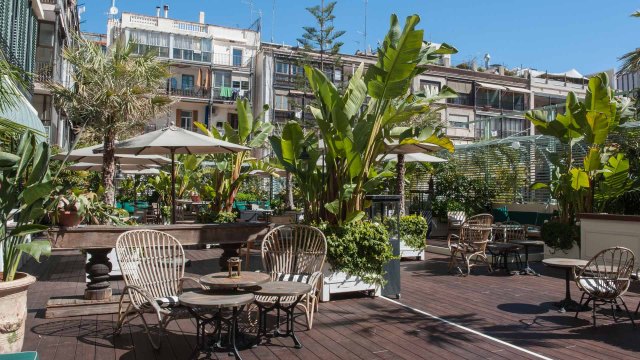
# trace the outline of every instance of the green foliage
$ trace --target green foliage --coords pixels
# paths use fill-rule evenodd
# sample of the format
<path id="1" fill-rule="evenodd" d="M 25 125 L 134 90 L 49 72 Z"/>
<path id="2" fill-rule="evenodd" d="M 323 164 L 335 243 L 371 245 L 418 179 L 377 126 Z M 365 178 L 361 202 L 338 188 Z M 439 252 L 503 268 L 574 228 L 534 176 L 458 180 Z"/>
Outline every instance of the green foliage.
<path id="1" fill-rule="evenodd" d="M 400 236 L 402 241 L 411 248 L 417 250 L 423 250 L 425 247 L 428 229 L 428 224 L 425 218 L 420 215 L 409 215 L 400 217 Z M 397 224 L 397 217 L 386 217 L 384 223 L 387 227 L 389 232 L 392 236 L 396 232 Z"/>
<path id="2" fill-rule="evenodd" d="M 377 63 L 368 67 L 365 73 L 363 64 L 354 72 L 345 91 L 341 92 L 326 76 L 323 71 L 305 65 L 305 73 L 311 89 L 317 100 L 317 105 L 308 107 L 315 119 L 325 145 L 326 181 L 311 199 L 312 190 L 308 191 L 311 200 L 320 199 L 322 206 L 312 213 L 312 220 L 325 219 L 334 224 L 342 224 L 361 218 L 364 214 L 364 195 L 369 191 L 376 189 L 383 179 L 394 175 L 391 171 L 376 171 L 380 156 L 385 150 L 385 141 L 397 140 L 400 144 L 425 143 L 437 144 L 453 152 L 453 145 L 449 139 L 443 136 L 441 130 L 432 127 L 416 128 L 398 128 L 399 124 L 439 109 L 438 100 L 455 96 L 455 92 L 445 86 L 439 94 L 422 93 L 412 94 L 408 91 L 415 77 L 426 70 L 426 65 L 437 62 L 440 55 L 455 53 L 455 49 L 444 43 L 438 47 L 423 41 L 423 31 L 414 29 L 419 21 L 419 16 L 408 16 L 404 28 L 400 27 L 397 16 L 391 15 L 391 28 L 378 52 Z M 280 163 L 289 163 L 284 167 L 296 176 L 297 184 L 307 183 L 310 178 L 318 176 L 317 170 L 300 168 L 309 165 L 299 164 L 299 157 L 305 145 L 312 159 L 318 155 L 314 137 L 291 124 L 286 134 L 270 139 Z"/>
<path id="3" fill-rule="evenodd" d="M 546 245 L 554 249 L 568 250 L 573 247 L 574 243 L 579 246 L 579 237 L 580 231 L 578 226 L 558 221 L 550 221 L 543 224 L 541 231 L 541 236 Z"/>
<path id="4" fill-rule="evenodd" d="M 252 170 L 261 170 L 268 174 L 275 173 L 275 169 L 265 162 L 251 158 L 251 151 L 243 151 L 238 153 L 226 154 L 217 154 L 207 155 L 204 159 L 213 163 L 213 166 L 204 169 L 201 175 L 197 180 L 200 184 L 198 190 L 203 197 L 212 200 L 212 212 L 232 211 L 234 201 L 241 186 L 249 177 Z M 238 129 L 233 129 L 229 124 L 225 122 L 224 135 L 220 134 L 214 127 L 210 131 L 203 123 L 194 122 L 195 126 L 208 136 L 257 149 L 262 147 L 266 144 L 268 136 L 273 129 L 273 125 L 260 120 L 269 107 L 265 106 L 261 113 L 254 117 L 249 102 L 245 99 L 239 99 L 235 102 L 238 115 Z"/>
<path id="5" fill-rule="evenodd" d="M 335 227 L 326 229 L 328 247 L 327 258 L 333 271 L 342 271 L 355 276 L 359 276 L 369 283 L 383 285 L 384 265 L 394 258 L 388 232 L 383 224 L 364 221 L 355 221 L 341 227 Z"/>
<path id="6" fill-rule="evenodd" d="M 122 218 L 128 216 L 128 212 L 123 209 L 118 209 L 101 201 L 97 193 L 91 192 L 85 192 L 80 189 L 72 189 L 63 194 L 58 195 L 54 197 L 50 204 L 49 211 L 49 215 L 52 220 L 57 223 L 61 211 L 66 211 L 77 212 L 78 216 L 82 219 L 82 223 L 92 225 L 124 225 Z"/>
<path id="7" fill-rule="evenodd" d="M 633 111 L 630 98 L 614 98 L 606 72 L 590 78 L 585 100 L 580 102 L 574 93 L 570 93 L 567 97 L 564 114 L 560 114 L 552 121 L 546 121 L 547 114 L 543 111 L 529 111 L 525 115 L 534 125 L 539 133 L 555 137 L 569 148 L 565 159 L 550 158 L 555 168 L 552 174 L 552 181 L 548 184 L 533 184 L 532 189 L 548 187 L 551 191 L 553 197 L 558 200 L 560 211 L 560 221 L 569 224 L 575 223 L 576 212 L 592 212 L 597 208 L 604 208 L 608 202 L 624 193 L 630 189 L 628 162 L 622 153 L 607 150 L 606 142 L 611 132 L 617 130 L 619 125 L 632 119 Z M 582 141 L 588 147 L 583 163 L 573 161 L 573 145 Z"/>
<path id="8" fill-rule="evenodd" d="M 327 52 L 332 55 L 338 54 L 341 47 L 344 43 L 337 40 L 346 33 L 343 31 L 336 31 L 333 25 L 334 17 L 333 12 L 337 1 L 332 1 L 323 6 L 316 6 L 305 8 L 314 18 L 319 28 L 308 26 L 303 27 L 304 31 L 302 37 L 296 40 L 307 50 L 316 50 L 323 54 Z"/>
<path id="9" fill-rule="evenodd" d="M 447 163 L 439 164 L 434 167 L 434 175 L 436 179 L 436 196 L 432 203 L 432 210 L 435 217 L 446 220 L 448 211 L 463 211 L 469 215 L 490 211 L 493 204 L 493 200 L 497 195 L 494 188 L 486 181 L 486 178 L 471 178 L 466 175 L 454 160 Z"/>
<path id="10" fill-rule="evenodd" d="M 51 247 L 48 241 L 42 242 L 27 242 L 25 236 L 45 231 L 47 227 L 38 224 L 45 214 L 46 203 L 53 188 L 48 166 L 49 164 L 50 151 L 47 143 L 37 141 L 36 137 L 32 132 L 26 131 L 22 136 L 15 152 L 0 152 L 0 240 L 2 244 L 4 267 L 3 271 L 4 275 L 3 281 L 13 281 L 22 252 L 26 253 L 38 260 L 41 254 L 46 255 L 50 254 Z M 15 229 L 7 235 L 7 222 L 13 219 L 16 223 Z"/>
<path id="11" fill-rule="evenodd" d="M 72 81 L 75 86 L 71 87 L 55 82 L 46 83 L 51 92 L 56 106 L 64 110 L 75 127 L 99 133 L 104 144 L 104 167 L 103 186 L 105 190 L 104 202 L 109 204 L 114 202 L 115 192 L 114 184 L 115 168 L 115 158 L 112 150 L 116 138 L 130 136 L 141 130 L 159 111 L 166 110 L 172 99 L 160 92 L 169 74 L 167 62 L 158 61 L 151 52 L 139 56 L 134 51 L 138 46 L 133 42 L 125 43 L 124 38 L 117 41 L 105 51 L 98 45 L 75 33 L 73 46 L 63 47 L 63 57 L 70 65 Z"/>
<path id="12" fill-rule="evenodd" d="M 238 214 L 235 212 L 226 212 L 226 211 L 215 213 L 210 209 L 199 212 L 198 215 L 198 222 L 203 224 L 212 223 L 233 223 L 236 221 Z"/>
<path id="13" fill-rule="evenodd" d="M 259 199 L 259 197 L 253 193 L 250 193 L 238 192 L 236 196 L 235 201 L 247 202 L 250 201 L 258 201 Z"/>

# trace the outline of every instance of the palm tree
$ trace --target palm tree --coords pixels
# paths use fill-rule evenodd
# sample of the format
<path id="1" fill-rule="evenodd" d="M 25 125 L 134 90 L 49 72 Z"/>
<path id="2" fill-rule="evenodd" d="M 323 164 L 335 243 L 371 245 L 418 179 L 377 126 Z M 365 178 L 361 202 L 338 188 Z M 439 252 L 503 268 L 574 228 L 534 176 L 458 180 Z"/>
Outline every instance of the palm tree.
<path id="1" fill-rule="evenodd" d="M 139 56 L 134 53 L 135 43 L 126 44 L 122 38 L 105 51 L 98 45 L 75 34 L 75 45 L 65 49 L 63 55 L 73 68 L 72 74 L 73 88 L 68 88 L 60 84 L 52 83 L 47 84 L 53 95 L 55 105 L 64 110 L 76 128 L 87 128 L 102 135 L 104 157 L 103 162 L 102 184 L 105 190 L 104 203 L 113 204 L 115 195 L 114 181 L 115 171 L 115 140 L 122 135 L 132 135 L 142 130 L 145 124 L 155 117 L 158 112 L 167 109 L 172 99 L 160 94 L 160 90 L 169 75 L 167 64 L 157 60 L 151 52 Z"/>
<path id="2" fill-rule="evenodd" d="M 630 73 L 640 71 L 640 48 L 636 48 L 636 49 L 625 54 L 618 59 L 623 62 L 618 72 L 618 74 Z M 638 18 L 640 17 L 640 11 L 636 11 L 630 16 Z"/>
<path id="3" fill-rule="evenodd" d="M 18 98 L 22 94 L 16 93 L 15 88 L 8 83 L 13 82 L 18 88 L 28 88 L 27 74 L 19 68 L 11 64 L 0 54 L 0 113 L 10 109 L 16 106 Z M 13 139 L 19 135 L 30 128 L 0 116 L 0 143 L 7 144 Z"/>

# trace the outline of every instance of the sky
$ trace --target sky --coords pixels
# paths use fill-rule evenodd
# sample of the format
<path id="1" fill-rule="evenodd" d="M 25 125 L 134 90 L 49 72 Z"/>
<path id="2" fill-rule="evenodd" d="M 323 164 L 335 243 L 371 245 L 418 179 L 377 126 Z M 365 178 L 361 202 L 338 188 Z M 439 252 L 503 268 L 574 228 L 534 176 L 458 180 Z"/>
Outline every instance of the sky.
<path id="1" fill-rule="evenodd" d="M 640 2 L 628 0 L 526 0 L 455 0 L 369 0 L 367 8 L 367 44 L 375 49 L 388 30 L 390 14 L 395 13 L 402 19 L 411 14 L 419 14 L 421 21 L 417 28 L 425 29 L 425 40 L 451 44 L 460 51 L 452 57 L 454 64 L 475 59 L 481 66 L 485 54 L 490 53 L 492 63 L 505 65 L 510 68 L 522 66 L 550 72 L 561 72 L 574 68 L 584 74 L 588 74 L 617 67 L 619 56 L 639 46 L 637 34 L 640 29 L 640 19 L 628 16 L 640 7 Z M 170 6 L 169 17 L 189 21 L 197 21 L 199 11 L 206 12 L 206 23 L 226 26 L 247 27 L 262 13 L 262 40 L 294 45 L 303 32 L 302 26 L 314 26 L 314 19 L 304 8 L 320 4 L 320 0 L 115 0 L 118 10 L 155 16 L 155 6 L 166 4 Z M 365 0 L 338 0 L 335 12 L 335 29 L 347 31 L 341 39 L 344 43 L 342 53 L 353 53 L 358 49 L 365 49 Z M 81 31 L 105 33 L 107 14 L 112 0 L 86 0 L 84 4 L 86 11 L 81 17 Z"/>

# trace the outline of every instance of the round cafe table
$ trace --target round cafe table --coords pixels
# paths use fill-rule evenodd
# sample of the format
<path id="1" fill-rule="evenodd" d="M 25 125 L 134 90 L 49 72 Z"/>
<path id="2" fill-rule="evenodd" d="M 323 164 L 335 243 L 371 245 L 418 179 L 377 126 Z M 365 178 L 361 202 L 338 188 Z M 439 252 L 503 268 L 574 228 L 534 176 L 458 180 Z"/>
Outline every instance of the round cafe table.
<path id="1" fill-rule="evenodd" d="M 565 293 L 565 298 L 557 303 L 556 306 L 560 309 L 559 311 L 563 313 L 567 311 L 582 311 L 589 309 L 579 304 L 571 298 L 570 289 L 570 285 L 573 269 L 576 267 L 583 267 L 587 265 L 588 261 L 579 259 L 557 258 L 549 258 L 542 261 L 546 266 L 564 269 L 565 271 L 566 288 Z"/>
<path id="2" fill-rule="evenodd" d="M 230 278 L 228 272 L 218 272 L 206 275 L 205 275 L 200 278 L 200 282 L 204 285 L 209 287 L 213 290 L 217 289 L 234 290 L 255 287 L 268 282 L 271 280 L 271 276 L 266 273 L 250 272 L 241 272 L 239 277 Z"/>
<path id="3" fill-rule="evenodd" d="M 513 240 L 512 242 L 519 245 L 523 245 L 525 252 L 525 268 L 520 271 L 520 275 L 528 275 L 541 276 L 535 270 L 530 267 L 529 262 L 529 247 L 534 246 L 543 246 L 545 241 L 537 240 Z"/>

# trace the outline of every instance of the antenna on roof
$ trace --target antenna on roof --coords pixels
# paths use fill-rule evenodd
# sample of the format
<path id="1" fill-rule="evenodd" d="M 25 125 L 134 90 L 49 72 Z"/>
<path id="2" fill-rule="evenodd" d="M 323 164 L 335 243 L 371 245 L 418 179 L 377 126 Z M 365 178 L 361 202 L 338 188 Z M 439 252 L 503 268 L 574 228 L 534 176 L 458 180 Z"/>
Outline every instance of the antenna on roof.
<path id="1" fill-rule="evenodd" d="M 273 43 L 274 43 L 274 34 L 275 22 L 276 4 L 276 0 L 273 0 L 272 3 L 272 15 L 271 34 L 271 38 L 270 42 Z"/>
<path id="2" fill-rule="evenodd" d="M 367 40 L 367 14 L 368 4 L 368 0 L 364 0 L 365 5 L 364 14 L 364 40 L 365 54 L 367 51 L 367 45 L 368 47 Z"/>

